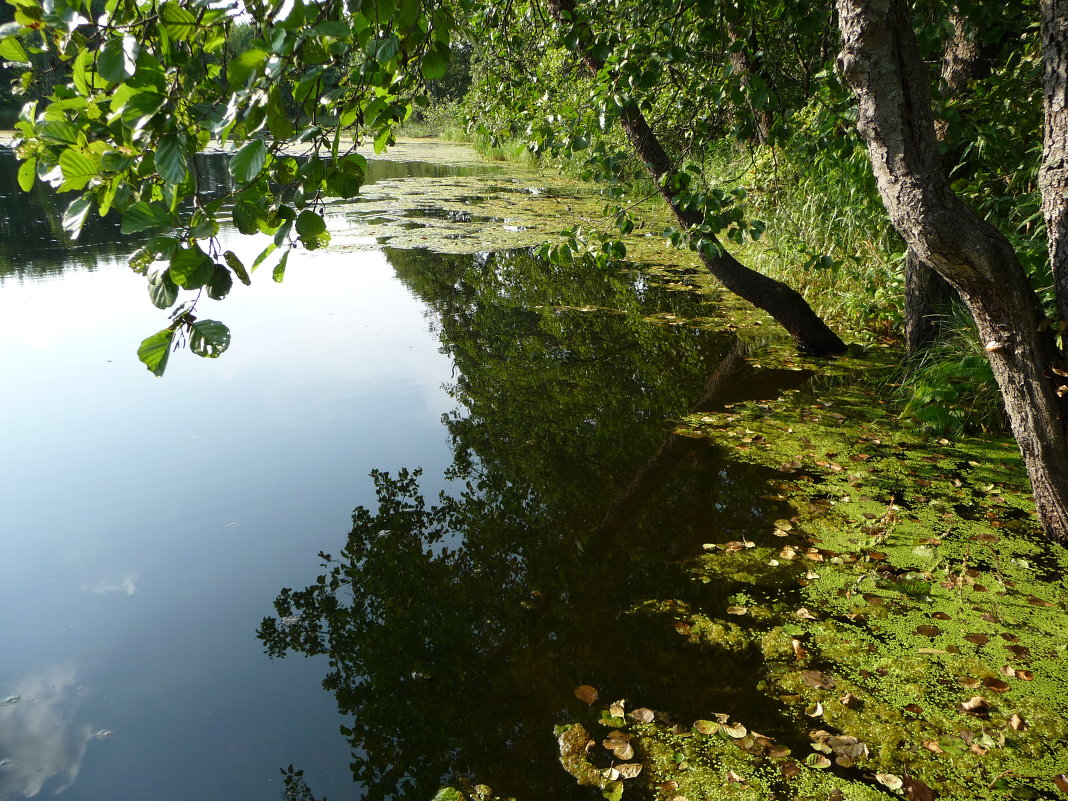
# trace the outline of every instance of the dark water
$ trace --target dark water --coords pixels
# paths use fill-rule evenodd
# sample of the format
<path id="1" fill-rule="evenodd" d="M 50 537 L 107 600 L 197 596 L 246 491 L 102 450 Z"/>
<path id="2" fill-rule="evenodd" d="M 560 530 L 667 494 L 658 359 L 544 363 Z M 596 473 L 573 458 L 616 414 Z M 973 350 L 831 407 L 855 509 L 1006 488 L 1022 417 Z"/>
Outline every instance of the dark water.
<path id="1" fill-rule="evenodd" d="M 74 248 L 56 233 L 54 200 L 5 190 L 0 266 L 0 355 L 6 414 L 0 494 L 5 559 L 0 564 L 0 800 L 62 790 L 63 798 L 250 799 L 281 797 L 279 768 L 294 763 L 317 794 L 341 798 L 431 798 L 441 782 L 468 776 L 521 799 L 591 798 L 558 767 L 552 728 L 585 712 L 571 691 L 585 682 L 616 698 L 693 717 L 729 711 L 774 736 L 778 722 L 745 680 L 748 659 L 688 645 L 657 598 L 718 611 L 734 588 L 687 580 L 684 564 L 706 543 L 751 536 L 785 511 L 768 500 L 764 475 L 728 463 L 705 442 L 671 437 L 671 418 L 709 403 L 709 378 L 734 344 L 698 328 L 647 323 L 650 313 L 708 314 L 695 294 L 664 291 L 637 272 L 603 273 L 548 265 L 521 251 L 458 257 L 397 250 L 294 254 L 282 287 L 263 277 L 200 316 L 223 318 L 235 332 L 232 350 L 213 362 L 178 353 L 164 380 L 153 380 L 133 356 L 139 339 L 162 326 L 141 282 L 121 263 L 128 246 L 103 222 Z M 0 160 L 0 187 L 14 187 L 12 160 Z"/>

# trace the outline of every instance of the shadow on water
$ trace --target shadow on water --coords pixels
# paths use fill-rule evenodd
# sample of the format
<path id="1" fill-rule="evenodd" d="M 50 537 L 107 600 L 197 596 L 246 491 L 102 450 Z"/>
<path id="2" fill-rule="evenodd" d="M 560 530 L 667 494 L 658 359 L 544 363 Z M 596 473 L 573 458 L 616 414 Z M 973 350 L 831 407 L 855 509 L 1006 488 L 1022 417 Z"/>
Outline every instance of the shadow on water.
<path id="1" fill-rule="evenodd" d="M 331 666 L 323 687 L 335 695 L 352 749 L 354 778 L 368 798 L 430 799 L 440 783 L 467 777 L 488 784 L 505 797 L 571 799 L 592 797 L 561 769 L 552 727 L 589 713 L 572 691 L 579 684 L 596 685 L 605 701 L 620 698 L 693 718 L 724 710 L 773 736 L 783 729 L 776 710 L 752 685 L 759 654 L 693 641 L 677 631 L 674 609 L 690 607 L 717 618 L 737 586 L 689 581 L 686 566 L 705 542 L 769 538 L 767 522 L 787 514 L 787 507 L 766 497 L 768 474 L 755 467 L 732 464 L 706 442 L 671 435 L 671 418 L 698 409 L 714 409 L 749 380 L 737 341 L 696 327 L 651 323 L 648 314 L 669 311 L 681 319 L 707 312 L 697 295 L 661 290 L 637 273 L 612 274 L 546 264 L 521 251 L 459 256 L 395 250 L 386 252 L 400 279 L 426 304 L 443 350 L 453 359 L 455 380 L 448 388 L 460 408 L 445 419 L 454 454 L 451 491 L 428 504 L 419 492 L 419 472 L 373 473 L 379 508 L 354 510 L 352 530 L 337 556 L 324 556 L 324 575 L 304 590 L 283 589 L 276 602 L 277 617 L 265 619 L 258 632 L 270 656 L 328 654 Z"/>

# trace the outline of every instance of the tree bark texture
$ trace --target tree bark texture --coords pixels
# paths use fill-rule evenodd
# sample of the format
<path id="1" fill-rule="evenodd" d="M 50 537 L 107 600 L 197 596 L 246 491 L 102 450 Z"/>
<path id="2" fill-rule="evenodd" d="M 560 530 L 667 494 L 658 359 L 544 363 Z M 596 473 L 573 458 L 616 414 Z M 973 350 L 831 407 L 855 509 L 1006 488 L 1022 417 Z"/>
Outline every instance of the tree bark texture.
<path id="1" fill-rule="evenodd" d="M 1068 321 L 1068 0 L 1041 0 L 1044 75 L 1044 129 L 1043 158 L 1039 176 L 1043 213 L 1047 227 L 1049 257 L 1055 285 L 1058 317 L 1063 321 Z"/>
<path id="2" fill-rule="evenodd" d="M 920 258 L 933 267 L 959 291 L 978 325 L 1032 484 L 1039 520 L 1049 538 L 1068 542 L 1068 441 L 1053 367 L 1060 362 L 1051 337 L 1040 331 L 1043 311 L 1010 244 L 1000 232 L 965 206 L 950 188 L 940 163 L 927 76 L 904 0 L 836 0 L 844 43 L 838 65 L 858 100 L 858 128 L 866 143 L 877 185 L 894 226 Z"/>
<path id="3" fill-rule="evenodd" d="M 771 315 L 794 339 L 801 349 L 818 354 L 840 353 L 846 351 L 846 345 L 811 308 L 800 294 L 786 285 L 751 269 L 742 264 L 730 254 L 713 235 L 705 236 L 715 244 L 716 255 L 699 254 L 707 269 L 731 292 Z M 677 170 L 640 110 L 633 105 L 622 112 L 621 123 L 631 144 L 670 207 L 681 228 L 687 230 L 701 225 L 705 221 L 700 210 L 682 208 L 670 188 Z M 563 15 L 573 16 L 575 9 L 574 0 L 547 0 L 547 7 L 556 21 L 562 21 Z M 582 61 L 595 76 L 605 65 L 593 57 L 585 42 L 580 41 L 579 50 Z"/>
<path id="4" fill-rule="evenodd" d="M 921 259 L 910 246 L 906 251 L 905 268 L 904 315 L 906 345 L 909 353 L 918 353 L 933 344 L 939 337 L 942 327 L 942 321 L 957 294 L 947 281 Z"/>

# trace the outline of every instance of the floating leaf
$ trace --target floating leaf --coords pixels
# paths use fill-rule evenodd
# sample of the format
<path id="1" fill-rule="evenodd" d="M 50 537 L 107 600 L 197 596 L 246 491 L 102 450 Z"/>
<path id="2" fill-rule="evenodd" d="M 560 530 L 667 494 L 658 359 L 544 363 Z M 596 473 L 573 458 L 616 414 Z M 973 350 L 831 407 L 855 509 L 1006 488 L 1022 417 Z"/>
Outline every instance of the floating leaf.
<path id="1" fill-rule="evenodd" d="M 692 727 L 702 734 L 711 736 L 719 732 L 720 724 L 707 720 L 697 720 Z"/>
<path id="2" fill-rule="evenodd" d="M 936 626 L 924 624 L 926 625 L 920 625 L 916 627 L 916 632 L 921 635 L 933 638 L 939 636 L 943 630 Z"/>
<path id="3" fill-rule="evenodd" d="M 988 702 L 980 696 L 975 696 L 962 703 L 959 708 L 963 712 L 975 714 L 980 714 L 986 711 L 990 708 Z"/>
<path id="4" fill-rule="evenodd" d="M 801 619 L 812 620 L 817 620 L 816 616 L 811 613 L 807 608 L 801 607 L 794 613 L 796 617 Z"/>
<path id="5" fill-rule="evenodd" d="M 740 739 L 746 736 L 748 732 L 745 726 L 740 723 L 736 723 L 732 724 L 725 724 L 721 726 L 721 731 L 731 738 Z"/>
<path id="6" fill-rule="evenodd" d="M 748 612 L 748 608 L 744 606 L 729 606 L 726 610 L 727 613 L 733 615 L 746 615 Z"/>
<path id="7" fill-rule="evenodd" d="M 977 645 L 985 645 L 989 639 L 987 635 L 979 633 L 971 634 L 964 636 L 964 640 Z"/>
<path id="8" fill-rule="evenodd" d="M 773 744 L 768 747 L 766 752 L 768 757 L 774 759 L 781 759 L 787 757 L 792 753 L 790 748 L 780 744 Z"/>
<path id="9" fill-rule="evenodd" d="M 817 717 L 822 716 L 824 711 L 821 702 L 816 702 L 816 703 L 808 706 L 805 710 L 805 714 L 810 717 Z"/>
<path id="10" fill-rule="evenodd" d="M 793 638 L 791 640 L 791 644 L 795 657 L 800 661 L 805 659 L 809 655 L 799 639 Z"/>
<path id="11" fill-rule="evenodd" d="M 962 677 L 958 679 L 960 684 L 967 688 L 972 689 L 978 688 L 981 684 L 980 680 L 974 677 Z"/>
<path id="12" fill-rule="evenodd" d="M 779 519 L 774 522 L 774 526 L 778 529 L 789 532 L 793 529 L 793 525 L 791 521 L 786 519 Z"/>
<path id="13" fill-rule="evenodd" d="M 651 709 L 642 707 L 635 710 L 630 713 L 630 716 L 635 722 L 648 724 L 654 720 L 655 714 Z"/>
<path id="14" fill-rule="evenodd" d="M 1054 785 L 1063 792 L 1068 793 L 1068 777 L 1064 774 L 1058 774 L 1053 779 Z"/>
<path id="15" fill-rule="evenodd" d="M 1006 692 L 1010 689 L 1011 685 L 1001 679 L 994 677 L 988 677 L 982 681 L 982 684 L 993 691 L 1001 693 Z"/>
<path id="16" fill-rule="evenodd" d="M 739 774 L 732 770 L 728 770 L 727 777 L 729 783 L 734 783 L 745 784 L 747 780 Z"/>
<path id="17" fill-rule="evenodd" d="M 799 672 L 803 682 L 810 687 L 817 689 L 833 689 L 835 686 L 835 680 L 823 672 L 815 670 L 807 670 Z"/>
<path id="18" fill-rule="evenodd" d="M 630 779 L 634 778 L 640 774 L 643 767 L 641 763 L 630 763 L 618 766 L 618 772 L 621 777 L 626 779 Z"/>
<path id="19" fill-rule="evenodd" d="M 851 709 L 859 709 L 863 704 L 863 700 L 852 693 L 847 693 L 840 698 L 840 703 L 844 706 Z"/>
<path id="20" fill-rule="evenodd" d="M 894 792 L 901 790 L 904 784 L 903 780 L 899 776 L 892 774 L 879 773 L 875 775 L 876 780 Z"/>
<path id="21" fill-rule="evenodd" d="M 579 700 L 588 705 L 591 705 L 597 701 L 599 697 L 598 691 L 593 687 L 589 685 L 580 685 L 574 689 L 574 694 Z"/>
<path id="22" fill-rule="evenodd" d="M 612 717 L 622 718 L 625 714 L 624 701 L 621 699 L 611 704 L 609 708 L 609 712 Z"/>
<path id="23" fill-rule="evenodd" d="M 633 747 L 630 743 L 626 743 L 612 750 L 614 756 L 618 759 L 626 761 L 632 759 L 635 754 Z"/>
<path id="24" fill-rule="evenodd" d="M 922 742 L 923 747 L 935 754 L 944 754 L 945 752 L 937 741 L 930 740 L 926 740 Z"/>
<path id="25" fill-rule="evenodd" d="M 813 753 L 806 757 L 805 762 L 808 766 L 819 769 L 825 769 L 831 766 L 831 760 L 825 756 L 817 753 Z"/>
<path id="26" fill-rule="evenodd" d="M 1055 604 L 1045 600 L 1032 595 L 1027 598 L 1027 602 L 1032 605 L 1038 607 L 1047 608 L 1055 606 Z"/>
<path id="27" fill-rule="evenodd" d="M 1033 681 L 1034 675 L 1032 671 L 1023 669 L 1025 670 L 1015 670 L 1015 677 L 1025 681 Z"/>
<path id="28" fill-rule="evenodd" d="M 1027 729 L 1027 725 L 1025 721 L 1018 713 L 1014 713 L 1008 721 L 1011 728 L 1018 731 L 1022 731 Z"/>

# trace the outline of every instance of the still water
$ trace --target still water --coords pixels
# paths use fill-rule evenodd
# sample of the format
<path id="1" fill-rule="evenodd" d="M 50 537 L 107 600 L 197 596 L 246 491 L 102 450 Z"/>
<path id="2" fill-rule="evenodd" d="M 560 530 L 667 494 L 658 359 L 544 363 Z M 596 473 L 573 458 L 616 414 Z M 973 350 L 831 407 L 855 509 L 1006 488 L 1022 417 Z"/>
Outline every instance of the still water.
<path id="1" fill-rule="evenodd" d="M 524 251 L 455 255 L 376 248 L 294 252 L 282 286 L 262 275 L 220 304 L 201 302 L 199 317 L 223 319 L 233 331 L 232 348 L 218 361 L 178 353 L 158 381 L 135 358 L 137 343 L 165 323 L 124 261 L 131 244 L 100 223 L 75 245 L 58 236 L 54 202 L 39 192 L 28 201 L 15 187 L 13 159 L 4 155 L 0 163 L 0 371 L 5 421 L 0 460 L 0 611 L 0 801 L 60 791 L 62 799 L 274 799 L 282 796 L 280 767 L 300 767 L 315 793 L 332 798 L 431 798 L 441 782 L 467 776 L 522 798 L 591 798 L 559 767 L 551 727 L 575 716 L 574 686 L 592 682 L 608 695 L 685 713 L 731 705 L 773 735 L 778 725 L 743 681 L 744 663 L 711 664 L 641 604 L 675 581 L 678 603 L 718 606 L 731 588 L 679 583 L 677 563 L 711 540 L 734 539 L 784 511 L 761 497 L 761 477 L 742 473 L 705 444 L 670 437 L 670 419 L 707 401 L 707 380 L 731 344 L 706 331 L 665 321 L 711 313 L 698 294 L 666 290 L 639 272 L 593 273 L 543 264 Z M 386 177 L 436 174 L 432 165 L 377 165 Z M 253 255 L 260 249 L 224 232 L 227 246 Z M 323 568 L 320 551 L 341 560 Z"/>

